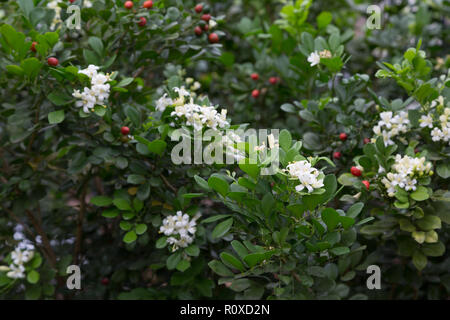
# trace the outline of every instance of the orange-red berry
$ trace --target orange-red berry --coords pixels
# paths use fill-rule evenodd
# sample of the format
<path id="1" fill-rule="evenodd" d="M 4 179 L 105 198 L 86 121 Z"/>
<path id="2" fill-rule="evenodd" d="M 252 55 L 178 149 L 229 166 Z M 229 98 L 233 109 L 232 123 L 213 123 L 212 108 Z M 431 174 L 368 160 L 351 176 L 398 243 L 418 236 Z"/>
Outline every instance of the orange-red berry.
<path id="1" fill-rule="evenodd" d="M 143 4 L 143 7 L 147 9 L 148 9 L 152 8 L 153 4 L 153 1 L 149 0 L 147 2 L 146 0 Z"/>
<path id="2" fill-rule="evenodd" d="M 53 57 L 49 57 L 47 61 L 49 66 L 53 66 L 54 67 L 58 65 L 59 63 L 58 59 Z"/>

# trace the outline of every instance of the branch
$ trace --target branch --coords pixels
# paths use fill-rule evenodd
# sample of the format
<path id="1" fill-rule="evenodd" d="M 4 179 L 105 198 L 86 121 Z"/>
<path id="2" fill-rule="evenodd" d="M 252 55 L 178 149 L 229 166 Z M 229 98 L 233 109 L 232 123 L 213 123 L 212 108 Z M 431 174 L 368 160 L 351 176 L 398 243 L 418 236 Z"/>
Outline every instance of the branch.
<path id="1" fill-rule="evenodd" d="M 73 264 L 78 265 L 79 259 L 79 255 L 81 251 L 82 238 L 83 232 L 83 227 L 82 229 L 85 212 L 86 206 L 85 200 L 86 194 L 86 186 L 87 185 L 83 186 L 83 190 L 80 197 L 80 208 L 78 216 L 77 225 L 76 238 L 74 251 L 73 260 Z"/>
<path id="2" fill-rule="evenodd" d="M 43 245 L 48 256 L 51 267 L 56 269 L 56 265 L 57 261 L 56 256 L 51 246 L 48 238 L 42 227 L 42 226 L 39 220 L 35 217 L 31 211 L 27 210 L 25 212 L 33 225 L 36 231 L 41 237 Z"/>
<path id="3" fill-rule="evenodd" d="M 172 185 L 170 183 L 167 179 L 163 174 L 160 174 L 160 176 L 166 186 L 170 188 L 175 194 L 177 193 L 177 189 Z"/>

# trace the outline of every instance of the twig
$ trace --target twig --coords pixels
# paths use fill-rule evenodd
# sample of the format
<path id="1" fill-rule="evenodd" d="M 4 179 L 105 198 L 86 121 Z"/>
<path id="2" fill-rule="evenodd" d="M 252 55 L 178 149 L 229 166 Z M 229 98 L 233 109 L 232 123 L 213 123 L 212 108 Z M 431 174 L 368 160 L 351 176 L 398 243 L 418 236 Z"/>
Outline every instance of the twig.
<path id="1" fill-rule="evenodd" d="M 33 225 L 36 231 L 41 237 L 42 243 L 48 256 L 51 267 L 56 269 L 56 265 L 57 261 L 56 256 L 51 246 L 48 238 L 42 227 L 42 226 L 39 220 L 35 217 L 31 211 L 27 210 L 25 212 Z"/>
<path id="2" fill-rule="evenodd" d="M 83 224 L 86 206 L 85 200 L 86 194 L 86 185 L 85 185 L 81 194 L 80 199 L 80 207 L 77 224 L 76 238 L 74 252 L 73 259 L 73 263 L 78 266 L 79 259 L 79 255 L 81 251 Z"/>
<path id="3" fill-rule="evenodd" d="M 160 174 L 160 176 L 166 186 L 170 188 L 174 193 L 177 193 L 177 189 L 172 185 L 170 183 L 167 179 L 163 174 Z"/>

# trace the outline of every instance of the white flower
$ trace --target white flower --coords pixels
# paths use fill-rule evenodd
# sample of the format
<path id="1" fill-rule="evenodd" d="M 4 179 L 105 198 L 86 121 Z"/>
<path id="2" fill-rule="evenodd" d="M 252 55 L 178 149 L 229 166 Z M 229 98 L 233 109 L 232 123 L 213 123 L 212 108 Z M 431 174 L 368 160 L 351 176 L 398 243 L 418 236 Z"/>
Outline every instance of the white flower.
<path id="1" fill-rule="evenodd" d="M 420 123 L 420 127 L 427 127 L 432 128 L 433 126 L 433 119 L 431 115 L 422 115 L 419 121 Z"/>
<path id="2" fill-rule="evenodd" d="M 291 163 L 285 167 L 293 180 L 299 180 L 300 184 L 295 187 L 296 191 L 300 192 L 301 191 L 306 188 L 310 194 L 314 189 L 320 188 L 324 185 L 323 182 L 323 177 L 319 178 L 320 172 L 316 168 L 312 167 L 310 163 L 306 160 L 303 160 Z"/>
<path id="3" fill-rule="evenodd" d="M 80 73 L 84 74 L 90 78 L 93 78 L 96 74 L 97 76 L 97 71 L 99 68 L 100 67 L 91 64 L 85 69 L 79 70 L 79 74 Z"/>
<path id="4" fill-rule="evenodd" d="M 307 59 L 311 66 L 312 67 L 319 64 L 320 62 L 320 56 L 317 51 L 315 51 L 311 53 Z"/>
<path id="5" fill-rule="evenodd" d="M 81 93 L 79 90 L 75 90 L 72 94 L 75 98 L 80 99 L 74 104 L 78 107 L 83 107 L 83 112 L 88 113 L 97 105 L 102 105 L 108 100 L 110 92 L 110 85 L 106 82 L 110 81 L 110 77 L 108 73 L 107 75 L 100 73 L 98 73 L 99 67 L 94 65 L 90 65 L 85 69 L 79 70 L 79 73 L 85 74 L 87 76 L 91 79 L 91 88 L 85 87 Z"/>
<path id="6" fill-rule="evenodd" d="M 168 106 L 173 104 L 173 100 L 169 97 L 167 97 L 167 93 L 165 94 L 157 100 L 156 105 L 156 109 L 159 111 L 163 112 L 167 106 Z"/>
<path id="7" fill-rule="evenodd" d="M 392 118 L 393 113 L 389 111 L 390 112 L 384 112 L 380 113 L 380 118 L 383 120 L 379 121 L 379 123 L 380 126 L 387 126 L 385 127 L 389 129 L 391 128 L 391 124 Z"/>
<path id="8" fill-rule="evenodd" d="M 26 251 L 28 250 L 23 251 L 18 248 L 17 248 L 11 253 L 11 257 L 15 265 L 21 265 L 30 261 L 34 254 L 34 252 L 32 251 Z"/>
<path id="9" fill-rule="evenodd" d="M 432 140 L 436 142 L 436 141 L 440 141 L 444 136 L 443 132 L 438 128 L 436 126 L 431 132 L 431 134 Z"/>
<path id="10" fill-rule="evenodd" d="M 217 22 L 214 20 L 210 19 L 209 22 L 209 28 L 211 29 L 215 27 L 216 25 L 217 27 Z"/>
<path id="11" fill-rule="evenodd" d="M 395 193 L 395 187 L 397 186 L 407 191 L 412 191 L 416 190 L 417 181 L 416 177 L 424 176 L 422 174 L 427 174 L 431 171 L 432 167 L 431 163 L 426 161 L 425 157 L 417 158 L 413 158 L 406 155 L 403 158 L 401 155 L 397 154 L 395 158 L 395 162 L 391 168 L 392 172 L 388 172 L 386 176 L 381 181 L 384 185 L 387 190 L 389 197 L 394 197 Z"/>
<path id="12" fill-rule="evenodd" d="M 195 235 L 196 229 L 196 221 L 200 216 L 198 215 L 190 219 L 189 215 L 185 214 L 179 210 L 176 214 L 168 217 L 163 220 L 163 224 L 160 228 L 160 233 L 164 233 L 166 236 L 170 236 L 166 241 L 173 246 L 172 251 L 176 251 L 179 247 L 186 247 L 193 242 L 193 235 Z"/>
<path id="13" fill-rule="evenodd" d="M 16 265 L 12 264 L 9 266 L 10 270 L 12 270 L 7 273 L 7 277 L 14 279 L 18 279 L 25 278 L 25 269 L 23 265 Z"/>
<path id="14" fill-rule="evenodd" d="M 388 111 L 384 112 L 381 112 L 380 115 L 381 120 L 372 129 L 376 137 L 382 136 L 385 146 L 392 145 L 394 144 L 393 138 L 401 133 L 407 133 L 409 128 L 410 121 L 409 121 L 407 112 L 402 111 L 395 115 L 392 111 Z"/>

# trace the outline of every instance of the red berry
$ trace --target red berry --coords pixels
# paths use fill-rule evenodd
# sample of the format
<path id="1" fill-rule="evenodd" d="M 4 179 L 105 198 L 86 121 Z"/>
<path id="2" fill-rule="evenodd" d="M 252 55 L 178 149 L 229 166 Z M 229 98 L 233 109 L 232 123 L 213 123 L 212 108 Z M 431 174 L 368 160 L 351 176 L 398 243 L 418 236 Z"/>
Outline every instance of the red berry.
<path id="1" fill-rule="evenodd" d="M 49 66 L 53 66 L 54 67 L 58 65 L 59 63 L 58 59 L 57 59 L 53 57 L 49 57 L 47 61 Z"/>
<path id="2" fill-rule="evenodd" d="M 362 181 L 362 182 L 366 187 L 367 190 L 369 190 L 370 185 L 369 181 L 365 180 Z"/>
<path id="3" fill-rule="evenodd" d="M 370 139 L 368 138 L 364 138 L 363 143 L 366 144 L 370 143 Z"/>
<path id="4" fill-rule="evenodd" d="M 346 133 L 341 133 L 339 136 L 340 140 L 343 141 L 347 140 L 347 136 L 348 137 Z"/>
<path id="5" fill-rule="evenodd" d="M 133 8 L 133 2 L 131 1 L 127 1 L 124 3 L 124 7 L 127 9 L 129 9 Z"/>
<path id="6" fill-rule="evenodd" d="M 130 131 L 129 127 L 125 126 L 124 125 L 121 129 L 122 136 L 123 135 L 128 135 Z"/>
<path id="7" fill-rule="evenodd" d="M 209 14 L 203 14 L 201 17 L 202 20 L 206 22 L 209 22 L 210 18 L 211 20 L 211 15 Z"/>
<path id="8" fill-rule="evenodd" d="M 200 36 L 202 33 L 203 32 L 200 26 L 196 26 L 194 30 L 195 34 L 198 36 Z"/>
<path id="9" fill-rule="evenodd" d="M 197 4 L 195 7 L 195 11 L 198 13 L 202 12 L 203 8 L 203 5 L 201 4 Z"/>
<path id="10" fill-rule="evenodd" d="M 140 17 L 139 20 L 138 24 L 140 27 L 144 27 L 146 25 L 147 21 L 145 17 Z"/>
<path id="11" fill-rule="evenodd" d="M 340 159 L 342 155 L 341 152 L 337 151 L 333 153 L 333 158 L 338 159 Z"/>
<path id="12" fill-rule="evenodd" d="M 147 9 L 148 9 L 152 8 L 153 4 L 153 1 L 149 0 L 147 2 L 146 0 L 143 4 L 143 7 Z"/>
<path id="13" fill-rule="evenodd" d="M 219 38 L 217 34 L 215 33 L 211 33 L 208 38 L 209 38 L 209 42 L 211 43 L 215 43 L 219 42 Z"/>
<path id="14" fill-rule="evenodd" d="M 207 31 L 209 30 L 209 25 L 207 24 L 206 23 L 203 27 L 204 30 Z"/>
<path id="15" fill-rule="evenodd" d="M 272 85 L 275 85 L 278 81 L 278 77 L 271 77 L 270 76 L 269 81 Z"/>
<path id="16" fill-rule="evenodd" d="M 250 75 L 253 80 L 258 80 L 259 79 L 259 75 L 257 73 L 253 73 Z"/>
<path id="17" fill-rule="evenodd" d="M 354 166 L 352 166 L 350 171 L 353 176 L 357 176 L 357 177 L 361 176 L 362 172 L 360 169 Z"/>
<path id="18" fill-rule="evenodd" d="M 253 98 L 257 98 L 258 97 L 260 93 L 258 89 L 256 89 L 252 91 L 252 94 Z"/>
<path id="19" fill-rule="evenodd" d="M 270 184 L 271 188 L 273 188 L 275 184 L 276 183 L 272 182 Z"/>
<path id="20" fill-rule="evenodd" d="M 36 48 L 34 47 L 39 43 L 35 42 L 32 42 L 30 49 L 31 51 L 36 52 Z"/>
<path id="21" fill-rule="evenodd" d="M 109 283 L 109 279 L 106 277 L 101 280 L 102 285 L 103 285 L 107 286 Z"/>
<path id="22" fill-rule="evenodd" d="M 70 4 L 71 3 L 75 2 L 75 0 L 69 0 Z"/>

